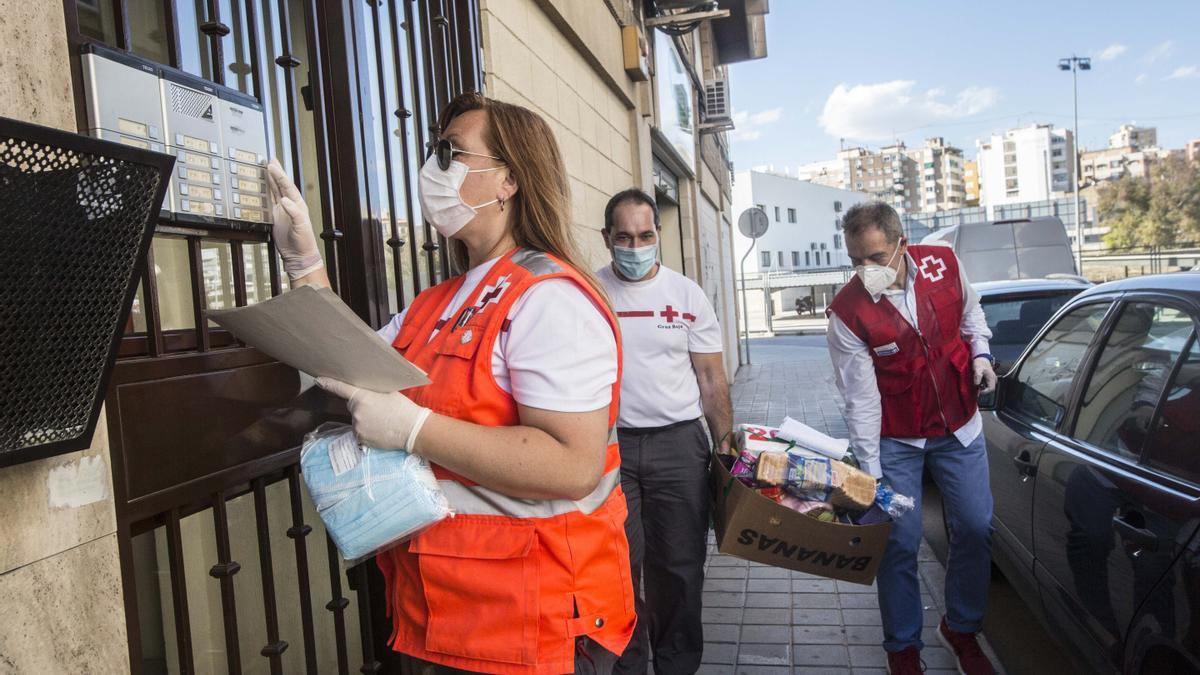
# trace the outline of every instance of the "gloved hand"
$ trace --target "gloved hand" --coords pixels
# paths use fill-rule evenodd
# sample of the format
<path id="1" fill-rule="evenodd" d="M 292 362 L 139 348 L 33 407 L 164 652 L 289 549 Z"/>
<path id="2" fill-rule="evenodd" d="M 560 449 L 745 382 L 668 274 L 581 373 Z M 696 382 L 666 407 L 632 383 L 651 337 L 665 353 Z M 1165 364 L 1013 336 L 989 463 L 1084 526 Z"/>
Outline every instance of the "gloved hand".
<path id="1" fill-rule="evenodd" d="M 274 205 L 272 210 L 274 243 L 283 261 L 285 270 L 293 281 L 318 270 L 324 266 L 313 231 L 307 206 L 296 185 L 277 160 L 272 158 L 267 167 L 268 183 Z"/>
<path id="2" fill-rule="evenodd" d="M 990 362 L 985 358 L 974 358 L 973 363 L 974 383 L 978 388 L 983 383 L 983 387 L 978 390 L 980 394 L 990 393 L 996 389 L 997 377 Z"/>
<path id="3" fill-rule="evenodd" d="M 404 449 L 416 455 L 413 449 L 420 430 L 431 411 L 412 402 L 409 398 L 398 392 L 380 393 L 370 391 L 330 378 L 322 377 L 317 379 L 317 384 L 327 391 L 347 400 L 347 405 L 353 419 L 353 428 L 361 444 L 380 449 Z"/>

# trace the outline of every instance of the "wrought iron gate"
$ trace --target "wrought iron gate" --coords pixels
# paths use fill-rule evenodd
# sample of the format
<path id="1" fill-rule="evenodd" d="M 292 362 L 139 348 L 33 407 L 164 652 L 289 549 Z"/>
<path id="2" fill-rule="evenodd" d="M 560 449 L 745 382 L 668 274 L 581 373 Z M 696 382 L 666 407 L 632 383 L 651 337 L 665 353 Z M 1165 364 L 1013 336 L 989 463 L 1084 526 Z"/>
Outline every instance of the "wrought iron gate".
<path id="1" fill-rule="evenodd" d="M 311 389 L 300 395 L 300 374 L 243 345 L 207 320 L 208 310 L 252 304 L 286 291 L 277 256 L 265 236 L 159 222 L 106 401 L 132 672 L 269 672 L 399 672 L 407 669 L 385 645 L 390 629 L 375 592 L 380 577 L 372 563 L 344 570 L 300 486 L 297 449 L 303 433 L 325 420 L 345 417 L 341 404 Z M 416 199 L 416 175 L 441 106 L 459 91 L 482 89 L 477 0 L 63 0 L 71 44 L 98 41 L 240 90 L 262 101 L 269 117 L 271 149 L 305 192 L 335 289 L 366 322 L 378 327 L 423 289 L 446 277 L 450 270 L 439 240 L 422 219 Z M 78 60 L 73 64 L 77 110 L 85 126 Z"/>

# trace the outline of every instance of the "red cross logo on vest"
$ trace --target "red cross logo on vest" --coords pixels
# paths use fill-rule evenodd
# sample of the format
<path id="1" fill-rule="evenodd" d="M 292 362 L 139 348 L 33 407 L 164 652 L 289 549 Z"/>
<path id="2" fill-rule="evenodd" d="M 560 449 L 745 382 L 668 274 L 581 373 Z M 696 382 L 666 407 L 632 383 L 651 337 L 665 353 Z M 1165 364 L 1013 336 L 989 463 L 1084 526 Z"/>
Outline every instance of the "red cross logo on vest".
<path id="1" fill-rule="evenodd" d="M 942 279 L 947 268 L 946 264 L 941 258 L 936 258 L 932 255 L 927 255 L 921 259 L 921 263 L 918 269 L 922 276 L 932 282 L 937 282 Z"/>
<path id="2" fill-rule="evenodd" d="M 509 286 L 507 275 L 499 278 L 495 286 L 491 285 L 487 285 L 474 305 L 476 315 L 484 310 L 488 304 L 497 303 Z"/>
<path id="3" fill-rule="evenodd" d="M 673 323 L 674 318 L 680 315 L 680 313 L 674 310 L 671 305 L 667 305 L 665 311 L 659 312 L 660 316 L 664 317 L 668 323 Z"/>

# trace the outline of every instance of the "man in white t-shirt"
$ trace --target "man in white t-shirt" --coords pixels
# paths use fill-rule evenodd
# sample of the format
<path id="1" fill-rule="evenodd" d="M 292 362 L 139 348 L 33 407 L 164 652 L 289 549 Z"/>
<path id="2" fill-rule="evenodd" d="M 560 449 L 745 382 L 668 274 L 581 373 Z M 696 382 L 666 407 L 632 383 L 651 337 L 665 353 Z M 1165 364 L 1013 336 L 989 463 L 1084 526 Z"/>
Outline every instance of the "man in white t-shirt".
<path id="1" fill-rule="evenodd" d="M 728 446 L 732 423 L 730 396 L 723 363 L 721 331 L 711 304 L 697 283 L 657 263 L 659 216 L 655 200 L 640 190 L 630 189 L 613 196 L 606 208 L 603 234 L 614 263 L 597 271 L 620 321 L 624 357 L 618 430 L 622 464 L 622 483 L 629 509 L 626 527 L 637 599 L 638 627 L 616 669 L 617 673 L 646 673 L 651 650 L 656 674 L 696 673 L 703 649 L 701 598 L 710 504 L 707 469 L 713 443 Z M 711 438 L 700 421 L 704 416 Z"/>

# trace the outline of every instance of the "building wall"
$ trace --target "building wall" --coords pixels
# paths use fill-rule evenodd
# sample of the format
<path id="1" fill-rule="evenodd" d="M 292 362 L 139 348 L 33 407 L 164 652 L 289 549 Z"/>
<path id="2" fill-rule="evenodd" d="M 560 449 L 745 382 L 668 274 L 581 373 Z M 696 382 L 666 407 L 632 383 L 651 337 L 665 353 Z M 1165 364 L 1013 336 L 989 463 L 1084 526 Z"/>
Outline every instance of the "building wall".
<path id="1" fill-rule="evenodd" d="M 7 673 L 129 672 L 107 432 L 103 411 L 90 447 L 83 451 L 0 469 L 0 492 L 4 497 L 0 529 L 0 644 L 0 671 Z M 0 115 L 63 129 L 75 131 L 73 97 L 62 3 L 0 0 Z"/>
<path id="2" fill-rule="evenodd" d="M 652 128 L 658 125 L 654 82 L 634 82 L 624 69 L 620 26 L 636 22 L 637 16 L 629 2 L 561 0 L 481 0 L 481 38 L 487 95 L 529 107 L 548 119 L 562 152 L 570 179 L 572 216 L 585 257 L 593 269 L 610 263 L 601 235 L 604 208 L 611 195 L 633 185 L 655 195 L 652 172 L 654 145 Z M 730 337 L 736 334 L 737 308 L 732 299 L 731 249 L 722 248 L 732 237 L 720 231 L 733 221 L 728 176 L 720 177 L 721 167 L 711 168 L 704 158 L 713 154 L 698 137 L 688 172 L 678 174 L 678 206 L 660 202 L 664 230 L 661 239 L 662 263 L 700 283 Z M 677 42 L 683 57 L 701 78 L 727 74 L 707 57 L 713 46 L 702 28 Z M 738 363 L 732 345 L 725 353 L 731 378 Z M 645 30 L 646 44 L 655 45 L 655 34 Z"/>
<path id="3" fill-rule="evenodd" d="M 1064 129 L 1053 129 L 1047 125 L 1032 125 L 1024 128 L 1010 130 L 1001 135 L 993 135 L 988 142 L 979 144 L 979 166 L 982 203 L 990 209 L 998 205 L 1049 200 L 1070 192 L 1074 170 L 1072 156 L 1074 149 L 1072 132 Z M 1015 179 L 1015 189 L 1010 182 Z"/>
<path id="4" fill-rule="evenodd" d="M 531 108 L 546 117 L 554 131 L 569 174 L 573 220 L 583 252 L 594 268 L 609 261 L 600 233 L 605 203 L 612 194 L 633 185 L 648 187 L 648 166 L 642 166 L 633 111 L 635 88 L 623 70 L 620 27 L 605 3 L 562 0 L 481 0 L 481 39 L 484 57 L 485 85 L 488 95 Z"/>
<path id="5" fill-rule="evenodd" d="M 871 200 L 871 195 L 813 184 L 793 178 L 754 171 L 738 173 L 734 191 L 734 211 L 739 212 L 757 204 L 765 205 L 770 222 L 767 233 L 756 242 L 754 252 L 746 261 L 746 273 L 823 269 L 850 265 L 842 242 L 839 248 L 840 232 L 837 225 L 840 218 L 852 205 Z M 751 240 L 736 231 L 734 252 L 738 262 L 751 244 Z M 763 268 L 761 258 L 764 251 L 771 252 L 771 265 Z M 796 210 L 796 223 L 789 222 L 788 208 Z M 792 252 L 799 253 L 799 266 L 792 266 Z M 784 265 L 779 265 L 778 254 L 784 252 Z M 780 220 L 773 217 L 776 206 L 780 209 Z M 812 256 L 820 253 L 819 264 Z M 804 260 L 806 251 L 810 254 L 809 261 Z M 836 209 L 835 202 L 840 202 L 840 211 Z M 830 263 L 825 263 L 827 251 Z"/>

